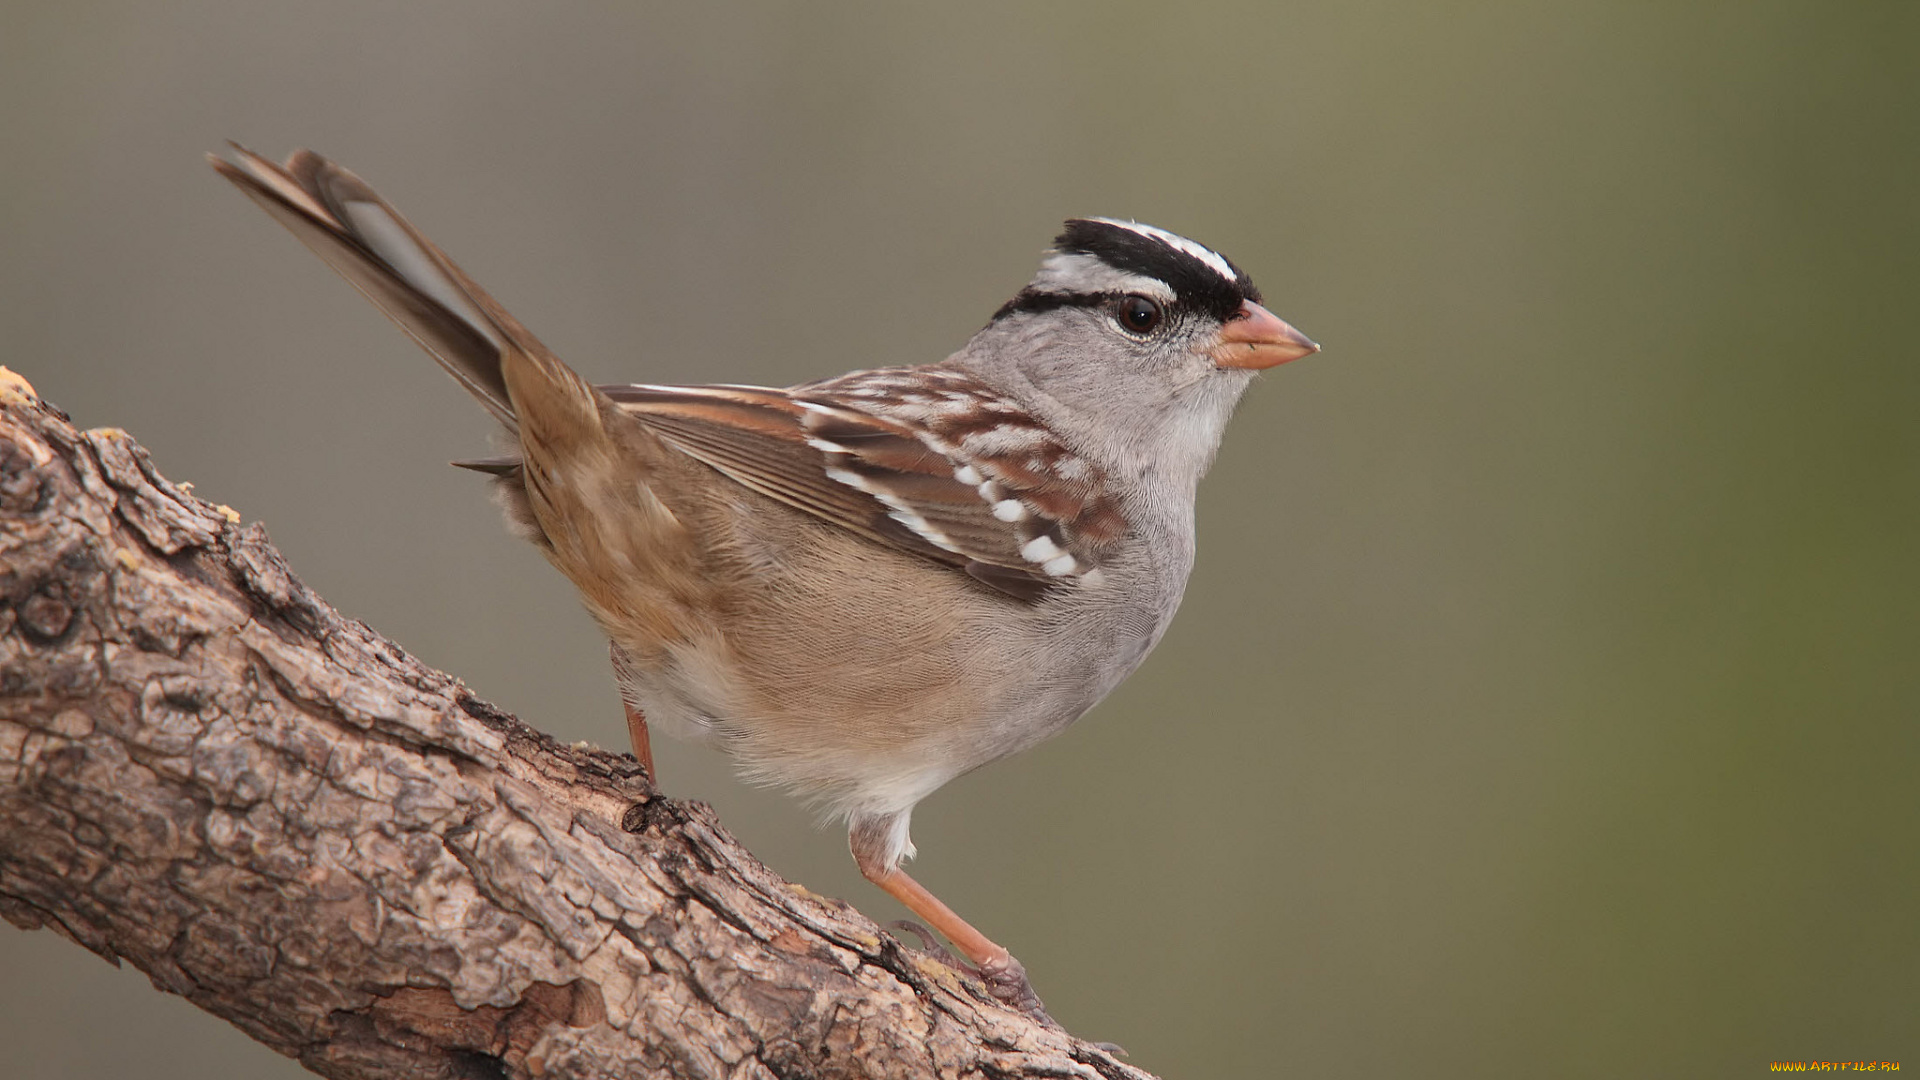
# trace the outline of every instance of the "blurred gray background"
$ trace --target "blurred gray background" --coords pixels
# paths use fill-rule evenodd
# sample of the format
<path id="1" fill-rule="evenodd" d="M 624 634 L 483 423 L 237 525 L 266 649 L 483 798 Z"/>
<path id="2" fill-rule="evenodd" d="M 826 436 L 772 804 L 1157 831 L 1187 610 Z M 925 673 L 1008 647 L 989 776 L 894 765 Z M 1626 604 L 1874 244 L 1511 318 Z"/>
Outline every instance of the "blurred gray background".
<path id="1" fill-rule="evenodd" d="M 1056 1017 L 1169 1076 L 1747 1076 L 1774 1059 L 1920 1059 L 1920 572 L 1920 379 L 1913 319 L 1920 272 L 1920 9 L 1911 4 L 1315 3 L 977 5 L 12 3 L 0 18 L 0 357 L 83 424 L 128 428 L 170 476 L 266 525 L 300 574 L 327 599 L 556 736 L 619 747 L 624 737 L 602 643 L 557 574 L 502 530 L 479 480 L 444 463 L 488 448 L 489 422 L 423 355 L 200 160 L 230 137 L 275 156 L 309 144 L 365 175 L 580 370 L 599 380 L 793 382 L 862 367 L 939 359 L 1023 282 L 1063 216 L 1132 215 L 1225 249 L 1326 353 L 1272 372 L 1248 395 L 1201 499 L 1202 556 L 1180 620 L 1145 668 L 1066 737 L 944 788 L 916 816 L 917 875 L 1023 958 Z M 23 1077 L 293 1077 L 296 1066 L 55 936 L 0 926 L 0 1074 Z M 717 756 L 669 743 L 658 750 L 668 790 L 705 799 L 774 868 L 884 920 L 902 915 L 792 803 L 740 785 Z"/>

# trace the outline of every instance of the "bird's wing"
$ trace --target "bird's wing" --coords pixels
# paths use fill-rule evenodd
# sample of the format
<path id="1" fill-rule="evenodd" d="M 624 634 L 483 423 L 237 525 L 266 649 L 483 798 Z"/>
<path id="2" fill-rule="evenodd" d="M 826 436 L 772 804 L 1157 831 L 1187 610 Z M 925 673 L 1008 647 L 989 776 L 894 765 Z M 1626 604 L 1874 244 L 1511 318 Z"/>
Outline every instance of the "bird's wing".
<path id="1" fill-rule="evenodd" d="M 1083 583 L 1098 573 L 1100 554 L 1125 529 L 1115 501 L 1106 493 L 1102 475 L 996 396 L 963 375 L 928 368 L 867 372 L 791 389 L 732 386 L 601 386 L 600 390 L 667 442 L 747 488 L 879 542 L 950 565 L 1011 596 L 1030 601 L 1055 588 Z M 968 417 L 969 423 L 943 422 L 909 396 L 941 402 L 949 419 Z"/>

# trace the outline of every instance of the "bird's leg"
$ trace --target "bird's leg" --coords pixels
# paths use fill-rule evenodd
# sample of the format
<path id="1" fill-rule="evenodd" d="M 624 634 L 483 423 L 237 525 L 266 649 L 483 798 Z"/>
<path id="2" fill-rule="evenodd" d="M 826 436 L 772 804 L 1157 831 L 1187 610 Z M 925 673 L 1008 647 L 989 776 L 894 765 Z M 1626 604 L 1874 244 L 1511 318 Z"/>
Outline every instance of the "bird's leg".
<path id="1" fill-rule="evenodd" d="M 626 689 L 630 676 L 630 660 L 617 644 L 610 643 L 610 657 L 621 693 L 622 701 L 634 755 L 647 774 L 649 782 L 658 788 L 658 779 L 651 750 L 650 732 L 643 712 L 630 701 Z"/>
<path id="2" fill-rule="evenodd" d="M 886 891 L 955 946 L 976 968 L 976 972 L 996 999 L 1049 1026 L 1058 1028 L 1031 986 L 1023 965 L 1004 948 L 985 936 L 904 871 L 886 867 L 879 849 L 884 830 L 856 826 L 850 835 L 850 846 L 863 876 Z"/>
<path id="3" fill-rule="evenodd" d="M 650 746 L 650 732 L 643 712 L 631 704 L 623 701 L 626 719 L 634 754 L 639 763 L 645 770 L 649 780 L 657 784 L 657 776 Z"/>

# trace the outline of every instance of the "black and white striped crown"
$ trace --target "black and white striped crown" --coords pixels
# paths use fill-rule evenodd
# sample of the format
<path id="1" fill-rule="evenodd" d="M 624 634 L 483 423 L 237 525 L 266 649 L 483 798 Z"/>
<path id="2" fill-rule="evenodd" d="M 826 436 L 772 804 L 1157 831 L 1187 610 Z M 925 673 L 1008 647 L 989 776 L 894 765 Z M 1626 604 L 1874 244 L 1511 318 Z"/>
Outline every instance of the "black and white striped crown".
<path id="1" fill-rule="evenodd" d="M 1142 294 L 1170 307 L 1203 313 L 1224 321 L 1238 312 L 1244 300 L 1260 301 L 1260 295 L 1250 278 L 1219 253 L 1185 237 L 1145 224 L 1109 218 L 1069 219 L 1031 282 L 996 313 L 996 319 L 1018 312 L 1100 304 L 1119 295 Z"/>

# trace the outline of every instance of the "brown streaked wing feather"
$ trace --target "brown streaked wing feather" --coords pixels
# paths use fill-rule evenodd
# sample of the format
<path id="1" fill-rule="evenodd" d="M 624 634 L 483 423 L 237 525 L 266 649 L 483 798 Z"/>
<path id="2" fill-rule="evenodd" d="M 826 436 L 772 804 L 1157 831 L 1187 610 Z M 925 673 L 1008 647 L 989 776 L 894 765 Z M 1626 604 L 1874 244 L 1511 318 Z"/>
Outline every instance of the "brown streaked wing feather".
<path id="1" fill-rule="evenodd" d="M 641 385 L 605 385 L 598 389 L 676 448 L 756 492 L 877 541 L 955 566 L 964 566 L 967 556 L 941 549 L 888 515 L 890 508 L 872 496 L 828 477 L 825 453 L 810 445 L 799 421 L 805 409 L 780 391 L 754 387 L 668 387 Z"/>
<path id="2" fill-rule="evenodd" d="M 602 392 L 677 448 L 750 489 L 869 538 L 964 570 L 981 583 L 1023 600 L 1033 600 L 1095 566 L 1094 557 L 1110 537 L 1103 527 L 1104 499 L 1097 482 L 1065 484 L 1055 478 L 947 453 L 952 443 L 912 418 L 876 414 L 875 402 L 813 386 L 791 390 L 738 386 L 678 387 L 637 385 L 600 387 Z M 1074 555 L 1074 570 L 1048 575 L 1043 563 L 1022 553 L 1027 542 L 1043 535 Z M 1018 498 L 1030 512 L 1016 524 L 996 518 L 992 498 Z M 970 465 L 996 478 L 997 483 L 965 482 L 958 477 Z"/>
<path id="3" fill-rule="evenodd" d="M 997 551 L 1024 555 L 1028 543 L 1046 539 L 1054 549 L 1072 556 L 1072 567 L 1063 575 L 1043 575 L 1050 579 L 1073 578 L 1095 569 L 1128 527 L 1101 468 L 1075 452 L 1019 404 L 961 370 L 937 365 L 856 372 L 793 389 L 802 401 L 832 401 L 912 428 L 927 446 L 951 464 L 967 464 L 987 482 L 978 487 L 980 513 L 970 518 L 978 536 L 991 536 L 1008 545 Z M 1011 521 L 981 520 L 1008 499 L 1027 511 Z M 1040 574 L 1032 559 L 988 558 L 990 562 Z M 806 425 L 819 427 L 819 416 L 808 415 Z"/>

